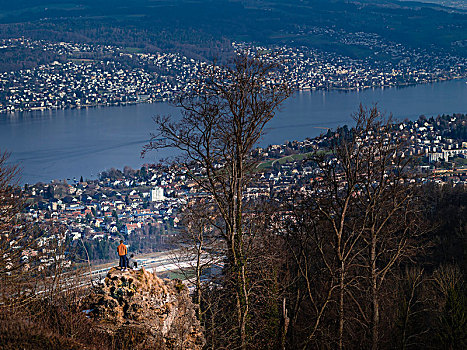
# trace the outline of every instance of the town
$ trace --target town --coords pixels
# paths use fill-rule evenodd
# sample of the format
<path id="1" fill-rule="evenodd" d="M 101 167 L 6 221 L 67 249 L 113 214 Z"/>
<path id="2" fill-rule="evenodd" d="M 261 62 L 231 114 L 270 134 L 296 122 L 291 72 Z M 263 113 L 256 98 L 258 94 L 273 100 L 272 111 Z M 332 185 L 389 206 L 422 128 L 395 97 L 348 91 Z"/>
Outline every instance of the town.
<path id="1" fill-rule="evenodd" d="M 22 38 L 0 40 L 0 50 L 29 49 L 49 53 L 55 60 L 32 68 L 0 72 L 0 113 L 11 113 L 28 111 L 147 103 L 172 100 L 177 93 L 191 91 L 201 71 L 208 63 L 175 53 L 146 53 L 136 49 L 123 48 L 106 45 L 37 41 Z M 465 77 L 467 73 L 467 59 L 449 54 L 430 55 L 426 50 L 409 50 L 399 44 L 385 41 L 376 34 L 360 33 L 344 33 L 331 29 L 317 28 L 313 31 L 323 31 L 339 39 L 343 45 L 356 45 L 373 50 L 373 57 L 358 59 L 304 47 L 273 46 L 263 47 L 251 44 L 232 42 L 233 52 L 244 52 L 283 65 L 283 77 L 294 90 L 351 90 L 420 84 Z"/>
<path id="2" fill-rule="evenodd" d="M 102 172 L 98 180 L 76 179 L 70 182 L 56 181 L 46 184 L 25 185 L 24 191 L 27 198 L 27 216 L 30 221 L 46 224 L 59 223 L 63 225 L 70 240 L 85 242 L 92 260 L 101 261 L 115 257 L 112 247 L 122 238 L 126 239 L 134 252 L 148 252 L 168 249 L 181 226 L 181 211 L 184 205 L 202 194 L 187 173 L 187 169 L 180 166 L 145 165 L 137 171 L 127 167 L 122 170 L 112 169 Z M 393 131 L 387 137 L 388 141 L 394 138 L 408 140 L 409 144 L 404 151 L 406 156 L 415 156 L 419 183 L 434 182 L 440 184 L 467 185 L 467 115 L 457 114 L 427 118 L 422 116 L 416 121 L 405 121 L 393 124 Z M 348 129 L 344 127 L 337 130 L 327 132 L 317 138 L 254 149 L 254 155 L 259 161 L 254 180 L 246 191 L 246 198 L 257 199 L 284 198 L 294 191 L 305 192 L 310 191 L 310 185 L 320 177 L 319 172 L 308 159 L 311 154 L 318 152 L 339 137 L 340 133 Z M 200 175 L 201 171 L 195 170 L 194 174 Z"/>
<path id="3" fill-rule="evenodd" d="M 3 41 L 2 48 L 17 45 L 35 48 L 39 47 L 45 51 L 51 51 L 62 57 L 80 57 L 62 61 L 54 61 L 46 65 L 41 65 L 35 68 L 11 72 L 0 73 L 0 113 L 8 112 L 71 108 L 163 101 L 168 99 L 183 86 L 189 88 L 189 81 L 193 79 L 202 63 L 184 57 L 176 54 L 160 54 L 154 55 L 122 53 L 116 47 L 65 43 L 54 44 L 20 39 L 16 40 Z M 118 57 L 120 61 L 98 60 L 83 57 L 94 57 L 96 56 Z M 151 70 L 140 68 L 132 59 L 136 59 L 139 64 L 151 64 Z"/>

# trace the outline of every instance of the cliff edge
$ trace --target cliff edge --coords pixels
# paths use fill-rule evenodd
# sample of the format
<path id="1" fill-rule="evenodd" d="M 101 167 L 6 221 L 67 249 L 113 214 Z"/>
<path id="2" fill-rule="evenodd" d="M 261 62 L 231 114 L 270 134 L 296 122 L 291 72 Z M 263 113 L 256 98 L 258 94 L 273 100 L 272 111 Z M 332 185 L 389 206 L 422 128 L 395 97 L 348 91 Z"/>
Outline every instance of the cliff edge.
<path id="1" fill-rule="evenodd" d="M 97 321 L 99 330 L 107 333 L 120 342 L 134 349 L 202 349 L 204 342 L 201 326 L 195 315 L 195 308 L 189 296 L 186 286 L 179 280 L 163 280 L 144 269 L 124 271 L 112 268 L 107 275 L 102 285 L 96 287 L 86 301 L 90 317 Z"/>

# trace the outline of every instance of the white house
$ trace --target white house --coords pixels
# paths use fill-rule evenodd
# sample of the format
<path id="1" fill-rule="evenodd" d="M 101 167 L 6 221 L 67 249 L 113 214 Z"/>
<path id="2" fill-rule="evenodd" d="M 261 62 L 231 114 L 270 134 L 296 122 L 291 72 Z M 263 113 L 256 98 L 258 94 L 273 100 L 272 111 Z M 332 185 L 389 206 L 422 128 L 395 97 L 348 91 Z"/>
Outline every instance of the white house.
<path id="1" fill-rule="evenodd" d="M 155 187 L 155 188 L 151 190 L 150 196 L 150 200 L 153 202 L 155 202 L 164 201 L 165 199 L 164 195 L 164 191 L 162 187 Z"/>

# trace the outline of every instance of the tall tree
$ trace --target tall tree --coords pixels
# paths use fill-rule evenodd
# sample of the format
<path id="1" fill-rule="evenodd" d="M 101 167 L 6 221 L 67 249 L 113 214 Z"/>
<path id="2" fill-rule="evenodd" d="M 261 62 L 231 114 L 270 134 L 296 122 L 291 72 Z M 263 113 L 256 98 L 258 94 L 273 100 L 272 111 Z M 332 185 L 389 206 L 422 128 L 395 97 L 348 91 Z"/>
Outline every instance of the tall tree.
<path id="1" fill-rule="evenodd" d="M 414 245 L 414 239 L 424 232 L 420 218 L 421 200 L 417 190 L 414 172 L 404 139 L 390 137 L 394 127 L 390 119 L 385 119 L 376 106 L 366 109 L 361 106 L 355 117 L 355 126 L 349 131 L 341 129 L 336 132 L 328 149 L 317 153 L 311 159 L 318 168 L 318 175 L 312 185 L 306 204 L 310 213 L 308 223 L 301 226 L 309 243 L 313 244 L 312 251 L 316 252 L 327 272 L 329 281 L 321 287 L 334 294 L 335 303 L 329 303 L 327 298 L 321 301 L 315 297 L 311 303 L 319 306 L 316 310 L 315 321 L 319 321 L 325 307 L 337 305 L 335 312 L 338 319 L 336 348 L 345 348 L 347 338 L 351 338 L 350 334 L 361 334 L 365 337 L 355 337 L 368 342 L 371 349 L 377 349 L 381 343 L 381 306 L 382 296 L 389 278 L 397 269 L 400 263 L 412 256 L 424 246 Z M 301 271 L 310 266 L 302 257 L 298 265 Z M 316 323 L 310 336 L 316 335 Z M 347 325 L 349 319 L 354 320 Z"/>
<path id="2" fill-rule="evenodd" d="M 219 263 L 223 260 L 223 256 L 219 254 L 223 251 L 222 246 L 219 245 L 218 236 L 212 223 L 211 208 L 205 205 L 203 200 L 199 200 L 192 203 L 187 203 L 182 213 L 182 228 L 174 239 L 176 248 L 173 259 L 183 275 L 186 283 L 194 287 L 194 299 L 197 309 L 197 316 L 201 323 L 204 324 L 204 315 L 203 304 L 206 300 L 203 296 L 203 291 L 204 287 L 202 281 L 203 275 L 207 269 Z"/>
<path id="3" fill-rule="evenodd" d="M 4 301 L 9 300 L 12 295 L 21 295 L 25 285 L 24 272 L 30 268 L 32 263 L 27 262 L 29 259 L 34 260 L 34 257 L 29 258 L 28 252 L 33 252 L 37 246 L 37 242 L 34 237 L 35 233 L 33 229 L 29 225 L 25 226 L 21 216 L 25 203 L 21 190 L 18 184 L 19 178 L 19 169 L 8 164 L 9 153 L 3 151 L 0 155 L 0 265 L 0 272 L 2 305 L 9 304 Z M 24 302 L 27 298 L 15 298 L 15 302 Z"/>
<path id="4" fill-rule="evenodd" d="M 258 59 L 245 56 L 237 56 L 232 65 L 223 67 L 206 66 L 192 92 L 184 94 L 178 99 L 178 104 L 182 109 L 182 118 L 178 120 L 169 116 L 158 116 L 154 118 L 158 132 L 154 134 L 150 143 L 144 147 L 143 152 L 169 147 L 181 150 L 184 158 L 179 159 L 190 171 L 191 177 L 210 198 L 215 208 L 218 219 L 216 226 L 226 246 L 226 273 L 235 289 L 237 322 L 238 344 L 243 349 L 247 349 L 248 337 L 248 321 L 250 309 L 249 295 L 248 260 L 245 243 L 248 237 L 245 219 L 245 205 L 244 191 L 257 162 L 250 153 L 263 133 L 264 127 L 274 116 L 276 110 L 292 91 L 276 72 L 278 66 L 263 59 Z"/>
<path id="5" fill-rule="evenodd" d="M 412 158 L 408 154 L 406 140 L 392 137 L 394 126 L 390 118 L 385 120 L 376 106 L 367 110 L 360 106 L 360 110 L 356 116 L 355 138 L 362 149 L 354 160 L 345 153 L 340 159 L 344 170 L 353 168 L 352 163 L 359 162 L 363 165 L 357 179 L 358 189 L 355 198 L 355 204 L 360 214 L 356 224 L 363 239 L 363 243 L 366 248 L 361 254 L 363 266 L 366 271 L 367 294 L 371 303 L 367 316 L 371 337 L 371 349 L 378 349 L 380 342 L 381 294 L 388 278 L 401 262 L 423 248 L 419 239 L 416 246 L 413 240 L 424 232 L 421 217 L 421 200 L 416 183 L 416 171 L 412 166 Z"/>

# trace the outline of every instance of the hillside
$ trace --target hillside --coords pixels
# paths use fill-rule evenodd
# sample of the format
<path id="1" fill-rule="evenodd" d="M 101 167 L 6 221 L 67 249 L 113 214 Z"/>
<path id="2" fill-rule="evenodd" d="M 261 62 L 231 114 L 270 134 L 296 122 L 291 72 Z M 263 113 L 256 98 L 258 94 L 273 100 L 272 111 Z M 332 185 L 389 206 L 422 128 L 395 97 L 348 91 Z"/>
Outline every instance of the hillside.
<path id="1" fill-rule="evenodd" d="M 23 36 L 42 39 L 54 38 L 65 41 L 108 43 L 129 47 L 180 51 L 191 56 L 210 58 L 228 49 L 228 41 L 244 41 L 268 44 L 304 45 L 360 58 L 373 54 L 371 50 L 356 43 L 342 44 L 332 35 L 333 31 L 376 33 L 386 40 L 394 41 L 411 48 L 428 48 L 434 52 L 445 51 L 463 56 L 467 55 L 466 11 L 444 7 L 439 5 L 419 2 L 401 2 L 393 0 L 333 1 L 316 0 L 300 1 L 296 0 L 254 1 L 212 0 L 194 1 L 181 0 L 175 1 L 152 1 L 140 0 L 129 2 L 121 0 L 113 1 L 102 0 L 96 1 L 70 0 L 66 3 L 52 0 L 43 1 L 40 5 L 35 1 L 25 0 L 6 4 L 0 13 L 0 37 Z"/>

